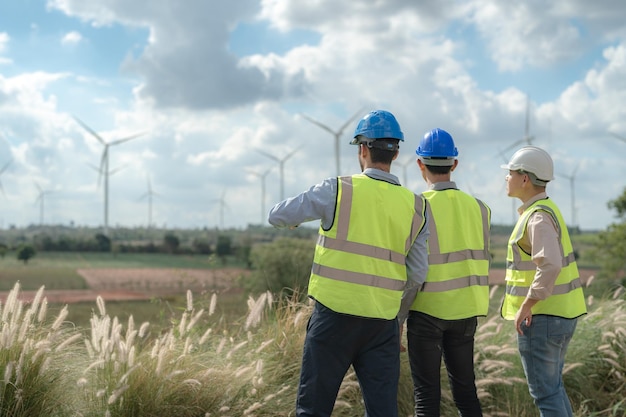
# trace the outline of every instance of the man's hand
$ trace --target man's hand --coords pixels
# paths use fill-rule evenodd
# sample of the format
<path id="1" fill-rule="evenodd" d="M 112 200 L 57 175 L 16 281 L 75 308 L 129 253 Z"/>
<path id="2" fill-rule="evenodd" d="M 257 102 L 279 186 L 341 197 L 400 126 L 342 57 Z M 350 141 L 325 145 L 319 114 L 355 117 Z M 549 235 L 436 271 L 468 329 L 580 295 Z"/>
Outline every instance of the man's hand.
<path id="1" fill-rule="evenodd" d="M 523 332 L 521 328 L 522 323 L 529 327 L 531 326 L 532 320 L 532 313 L 531 309 L 539 300 L 532 299 L 526 298 L 520 307 L 516 314 L 515 319 L 515 324 L 516 330 L 519 335 L 523 335 Z"/>

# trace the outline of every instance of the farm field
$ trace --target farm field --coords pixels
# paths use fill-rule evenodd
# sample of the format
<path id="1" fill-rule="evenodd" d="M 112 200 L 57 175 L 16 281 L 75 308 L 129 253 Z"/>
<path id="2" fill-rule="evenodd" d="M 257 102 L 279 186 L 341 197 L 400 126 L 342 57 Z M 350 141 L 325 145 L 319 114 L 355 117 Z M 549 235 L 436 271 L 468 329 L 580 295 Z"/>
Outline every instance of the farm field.
<path id="1" fill-rule="evenodd" d="M 56 313 L 66 304 L 71 304 L 67 320 L 79 327 L 89 327 L 89 319 L 96 306 L 96 297 L 101 296 L 106 302 L 110 311 L 121 320 L 127 320 L 131 313 L 138 322 L 147 321 L 169 326 L 171 317 L 179 314 L 178 306 L 184 305 L 186 291 L 191 290 L 199 302 L 215 293 L 219 294 L 220 300 L 218 311 L 223 317 L 236 319 L 245 314 L 245 299 L 238 287 L 238 278 L 249 271 L 237 266 L 223 266 L 206 256 L 193 256 L 158 254 L 132 254 L 68 253 L 41 252 L 25 265 L 9 255 L 0 260 L 0 302 L 4 302 L 9 292 L 18 280 L 22 286 L 21 299 L 27 302 L 33 298 L 40 287 L 44 286 L 51 312 Z"/>

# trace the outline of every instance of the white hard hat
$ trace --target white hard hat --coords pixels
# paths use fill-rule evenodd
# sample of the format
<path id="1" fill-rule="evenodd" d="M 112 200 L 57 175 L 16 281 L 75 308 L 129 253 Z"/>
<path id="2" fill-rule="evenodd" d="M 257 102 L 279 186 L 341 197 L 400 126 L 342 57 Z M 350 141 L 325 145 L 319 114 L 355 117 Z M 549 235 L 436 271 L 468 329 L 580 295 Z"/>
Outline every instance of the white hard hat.
<path id="1" fill-rule="evenodd" d="M 554 179 L 553 172 L 553 161 L 549 154 L 543 149 L 533 146 L 526 146 L 515 152 L 508 164 L 501 165 L 502 168 L 514 171 L 523 171 L 534 174 L 538 179 L 544 182 L 550 181 Z"/>

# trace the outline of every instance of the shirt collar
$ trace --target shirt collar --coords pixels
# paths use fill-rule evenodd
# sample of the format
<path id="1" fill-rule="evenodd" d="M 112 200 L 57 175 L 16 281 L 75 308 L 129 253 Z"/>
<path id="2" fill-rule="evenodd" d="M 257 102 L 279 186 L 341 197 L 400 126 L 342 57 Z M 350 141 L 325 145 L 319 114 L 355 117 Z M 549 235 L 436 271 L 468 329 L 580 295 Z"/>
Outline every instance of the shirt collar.
<path id="1" fill-rule="evenodd" d="M 450 189 L 458 189 L 455 182 L 453 181 L 441 181 L 443 182 L 438 182 L 430 185 L 430 190 L 439 191 Z"/>
<path id="2" fill-rule="evenodd" d="M 547 199 L 548 197 L 546 192 L 540 192 L 532 197 L 522 205 L 518 208 L 518 212 L 520 215 L 529 207 L 536 202 L 543 199 Z"/>
<path id="3" fill-rule="evenodd" d="M 374 168 L 366 168 L 362 173 L 366 175 L 371 178 L 384 181 L 395 184 L 400 185 L 398 178 L 394 175 L 390 173 Z"/>

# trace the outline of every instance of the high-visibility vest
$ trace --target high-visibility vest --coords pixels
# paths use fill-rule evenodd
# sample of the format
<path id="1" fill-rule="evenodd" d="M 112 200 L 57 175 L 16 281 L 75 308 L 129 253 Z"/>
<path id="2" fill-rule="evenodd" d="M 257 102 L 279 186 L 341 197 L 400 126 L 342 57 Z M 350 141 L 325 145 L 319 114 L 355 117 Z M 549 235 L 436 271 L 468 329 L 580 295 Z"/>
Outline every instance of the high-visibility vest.
<path id="1" fill-rule="evenodd" d="M 527 295 L 536 273 L 537 267 L 532 260 L 532 256 L 521 249 L 518 243 L 524 235 L 529 220 L 532 214 L 538 211 L 543 211 L 552 216 L 555 221 L 559 235 L 562 259 L 562 268 L 556 280 L 552 295 L 547 298 L 536 303 L 531 310 L 533 315 L 538 314 L 557 316 L 567 318 L 575 318 L 586 313 L 586 308 L 584 296 L 572 245 L 565 222 L 559 209 L 550 198 L 539 200 L 528 207 L 520 216 L 509 240 L 507 254 L 506 287 L 505 297 L 501 309 L 501 314 L 504 319 L 513 320 L 516 314 Z"/>
<path id="2" fill-rule="evenodd" d="M 423 193 L 428 203 L 427 208 L 429 223 L 428 257 L 429 267 L 426 279 L 410 309 L 446 320 L 454 320 L 487 315 L 489 304 L 489 295 L 488 278 L 490 259 L 489 245 L 490 237 L 490 209 L 485 203 L 457 189 L 430 190 Z"/>
<path id="3" fill-rule="evenodd" d="M 370 318 L 394 319 L 399 311 L 402 293 L 406 283 L 406 256 L 425 223 L 425 202 L 422 197 L 399 185 L 357 174 L 352 176 L 339 177 L 337 202 L 334 221 L 329 231 L 320 227 L 308 289 L 310 296 L 335 312 Z"/>

